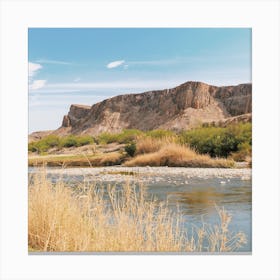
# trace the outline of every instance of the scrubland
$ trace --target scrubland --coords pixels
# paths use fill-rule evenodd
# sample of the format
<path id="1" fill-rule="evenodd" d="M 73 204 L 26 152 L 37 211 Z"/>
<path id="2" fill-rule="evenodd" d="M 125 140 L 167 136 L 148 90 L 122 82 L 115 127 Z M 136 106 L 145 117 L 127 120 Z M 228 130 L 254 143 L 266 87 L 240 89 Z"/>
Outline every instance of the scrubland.
<path id="1" fill-rule="evenodd" d="M 89 135 L 79 136 L 71 135 L 63 137 L 59 137 L 55 135 L 49 135 L 37 141 L 29 143 L 29 165 L 36 165 L 45 163 L 49 166 L 105 166 L 112 165 L 141 166 L 145 165 L 154 166 L 171 166 L 194 167 L 222 167 L 226 168 L 234 166 L 234 162 L 245 161 L 251 164 L 252 142 L 252 127 L 251 123 L 240 123 L 231 125 L 227 127 L 217 127 L 209 125 L 205 125 L 195 129 L 177 132 L 165 130 L 142 131 L 133 129 L 124 130 L 119 133 L 102 133 L 94 137 Z"/>

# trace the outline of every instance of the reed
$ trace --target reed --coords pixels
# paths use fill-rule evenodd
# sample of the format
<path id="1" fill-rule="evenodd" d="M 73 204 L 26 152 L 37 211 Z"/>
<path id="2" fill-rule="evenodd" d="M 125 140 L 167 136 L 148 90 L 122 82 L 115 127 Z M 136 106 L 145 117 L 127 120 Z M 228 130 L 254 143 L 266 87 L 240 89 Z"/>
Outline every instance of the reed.
<path id="1" fill-rule="evenodd" d="M 196 252 L 207 251 L 214 252 L 226 252 L 236 250 L 246 243 L 246 236 L 242 233 L 233 234 L 228 231 L 231 216 L 223 209 L 218 209 L 220 223 L 212 226 L 204 225 L 200 228 L 195 229 L 190 237 L 187 232 L 182 229 L 183 217 L 178 211 L 172 212 L 165 203 L 160 203 L 153 199 L 148 199 L 144 187 L 127 182 L 120 187 L 110 186 L 106 189 L 92 185 L 79 185 L 74 190 L 61 181 L 54 184 L 47 180 L 45 171 L 43 169 L 40 174 L 34 175 L 30 178 L 29 187 L 28 226 L 28 241 L 29 251 L 74 252 L 177 252 L 181 251 Z"/>

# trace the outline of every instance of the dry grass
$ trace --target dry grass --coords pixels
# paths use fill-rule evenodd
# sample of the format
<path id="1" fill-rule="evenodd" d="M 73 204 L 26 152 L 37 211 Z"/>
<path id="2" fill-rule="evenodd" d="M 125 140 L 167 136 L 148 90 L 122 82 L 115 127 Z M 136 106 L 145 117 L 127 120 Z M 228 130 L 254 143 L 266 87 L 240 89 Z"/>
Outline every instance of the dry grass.
<path id="1" fill-rule="evenodd" d="M 214 159 L 207 155 L 200 155 L 186 146 L 174 143 L 170 143 L 161 147 L 158 151 L 150 153 L 139 155 L 124 163 L 127 166 L 168 166 L 173 167 L 177 166 L 182 167 L 207 167 L 228 168 L 234 166 L 234 161 L 230 160 L 222 159 Z"/>
<path id="2" fill-rule="evenodd" d="M 29 158 L 28 162 L 29 166 L 36 166 L 40 165 L 53 166 L 73 167 L 74 166 L 86 167 L 95 166 L 108 166 L 121 164 L 123 160 L 123 155 L 118 152 L 112 152 L 110 153 L 105 153 L 94 155 L 88 155 L 84 154 L 78 155 L 59 155 L 41 156 Z"/>
<path id="3" fill-rule="evenodd" d="M 228 168 L 234 166 L 234 160 L 230 159 L 214 159 L 207 155 L 202 155 L 198 154 L 185 145 L 177 143 L 178 139 L 174 136 L 167 136 L 160 138 L 154 138 L 150 136 L 139 136 L 136 140 L 136 148 L 135 157 L 125 162 L 126 156 L 122 151 L 101 152 L 89 155 L 83 152 L 81 154 L 34 156 L 36 157 L 29 157 L 29 166 L 40 166 L 38 165 L 54 166 L 73 167 L 77 166 L 81 167 L 100 166 L 107 166 L 123 164 L 127 166 L 168 166 L 173 167 L 177 166 L 182 167 L 209 167 Z"/>
<path id="4" fill-rule="evenodd" d="M 244 233 L 232 234 L 228 231 L 228 226 L 231 216 L 223 209 L 219 209 L 220 223 L 214 226 L 204 226 L 194 230 L 192 235 L 188 236 L 181 226 L 182 216 L 178 213 L 171 212 L 166 205 L 160 204 L 155 201 L 146 200 L 146 195 L 142 185 L 138 191 L 136 186 L 128 183 L 124 185 L 119 189 L 113 186 L 106 190 L 98 188 L 82 186 L 74 191 L 62 182 L 53 185 L 47 180 L 43 170 L 41 174 L 35 175 L 30 181 L 29 188 L 28 239 L 29 251 L 39 251 L 74 252 L 80 251 L 103 252 L 116 252 L 121 251 L 126 252 L 130 251 L 137 252 L 172 252 L 187 251 L 192 252 L 209 251 L 226 252 L 236 250 L 246 243 L 246 239 Z"/>
<path id="5" fill-rule="evenodd" d="M 137 155 L 142 154 L 151 153 L 159 151 L 163 146 L 176 142 L 176 138 L 171 136 L 167 137 L 159 138 L 155 138 L 147 136 L 141 136 L 136 139 L 136 147 L 137 147 L 135 155 L 136 154 Z"/>

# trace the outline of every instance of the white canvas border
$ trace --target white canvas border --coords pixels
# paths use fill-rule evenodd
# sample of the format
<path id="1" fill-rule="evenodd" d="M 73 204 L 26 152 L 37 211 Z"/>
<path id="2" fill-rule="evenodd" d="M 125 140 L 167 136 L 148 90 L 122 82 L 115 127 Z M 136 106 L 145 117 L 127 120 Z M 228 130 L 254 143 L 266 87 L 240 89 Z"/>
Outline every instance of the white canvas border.
<path id="1" fill-rule="evenodd" d="M 279 48 L 279 1 L 235 1 L 115 1 L 11 1 L 1 1 L 1 163 L 1 245 L 0 273 L 1 279 L 279 279 L 279 203 L 279 126 Z M 162 255 L 158 256 L 129 255 L 113 256 L 96 255 L 48 256 L 28 256 L 27 251 L 27 135 L 28 131 L 27 64 L 27 27 L 250 27 L 253 31 L 253 254 L 241 256 Z"/>

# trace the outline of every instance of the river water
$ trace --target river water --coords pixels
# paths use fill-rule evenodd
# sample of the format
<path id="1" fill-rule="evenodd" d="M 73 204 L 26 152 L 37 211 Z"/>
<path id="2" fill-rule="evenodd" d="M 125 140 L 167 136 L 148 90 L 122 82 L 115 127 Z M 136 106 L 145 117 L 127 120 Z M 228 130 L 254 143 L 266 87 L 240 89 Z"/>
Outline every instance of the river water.
<path id="1" fill-rule="evenodd" d="M 247 237 L 247 244 L 238 250 L 240 252 L 252 252 L 252 192 L 251 169 L 220 169 L 180 168 L 160 167 L 156 168 L 148 167 L 139 168 L 105 167 L 103 168 L 75 168 L 67 169 L 47 168 L 49 178 L 55 181 L 62 179 L 68 183 L 72 183 L 84 181 L 85 179 L 89 182 L 102 182 L 102 184 L 110 184 L 114 183 L 119 184 L 127 180 L 140 179 L 145 184 L 148 194 L 156 198 L 161 201 L 168 201 L 169 208 L 177 209 L 177 205 L 184 216 L 184 226 L 189 230 L 196 226 L 201 226 L 203 222 L 213 225 L 218 223 L 218 218 L 217 207 L 223 207 L 233 216 L 228 230 L 236 233 L 240 231 L 244 232 Z M 37 172 L 37 168 L 29 168 L 30 173 Z"/>

